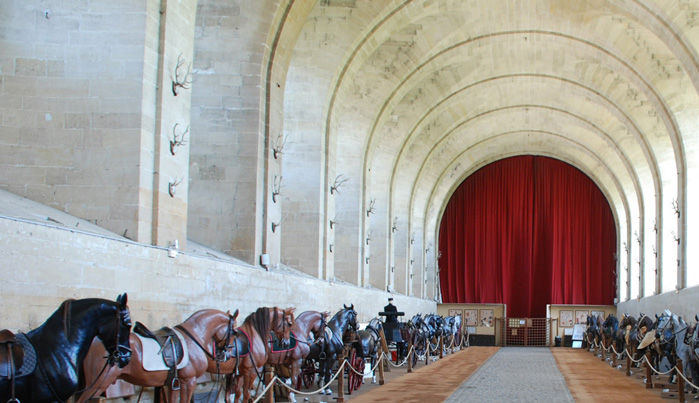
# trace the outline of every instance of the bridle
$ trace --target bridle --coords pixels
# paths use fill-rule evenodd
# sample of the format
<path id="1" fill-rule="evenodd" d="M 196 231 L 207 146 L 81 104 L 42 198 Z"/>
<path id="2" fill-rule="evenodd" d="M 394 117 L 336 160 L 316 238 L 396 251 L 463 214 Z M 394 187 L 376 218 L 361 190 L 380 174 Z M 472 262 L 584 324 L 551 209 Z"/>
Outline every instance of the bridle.
<path id="1" fill-rule="evenodd" d="M 78 394 L 87 390 L 91 390 L 101 377 L 107 367 L 111 367 L 118 363 L 119 367 L 122 368 L 129 362 L 132 354 L 132 349 L 128 346 L 122 345 L 119 341 L 122 335 L 122 326 L 130 331 L 132 324 L 128 307 L 122 309 L 117 309 L 116 314 L 116 330 L 114 340 L 114 345 L 108 344 L 107 339 L 102 339 L 107 354 L 104 365 L 92 384 L 82 389 L 74 391 L 74 394 Z M 129 336 L 127 335 L 125 340 L 129 341 Z M 95 391 L 93 393 L 90 398 L 94 397 Z M 52 392 L 56 395 L 51 387 Z M 43 367 L 39 368 L 43 371 Z M 123 361 L 124 365 L 122 366 Z"/>
<path id="2" fill-rule="evenodd" d="M 286 311 L 282 310 L 281 318 L 280 322 L 277 326 L 277 337 L 283 346 L 287 346 L 289 343 L 289 338 L 291 337 L 291 333 L 290 329 L 293 325 L 287 320 Z M 267 344 L 273 345 L 274 341 L 274 332 L 270 332 L 270 337 Z M 287 327 L 289 328 L 288 332 L 290 337 L 282 337 L 287 335 Z M 274 313 L 278 315 L 278 312 Z"/>
<path id="3" fill-rule="evenodd" d="M 381 322 L 375 318 L 366 326 L 366 329 L 371 330 L 375 335 L 377 339 L 381 339 L 380 338 L 379 330 L 376 327 L 372 325 L 372 323 L 379 322 Z"/>
<path id="4" fill-rule="evenodd" d="M 210 357 L 218 363 L 226 361 L 232 357 L 230 353 L 233 347 L 231 341 L 234 335 L 237 335 L 236 322 L 232 315 L 228 314 L 229 318 L 227 326 L 226 335 L 222 343 L 216 339 L 215 334 L 212 335 L 214 354 L 210 354 L 202 348 Z M 192 338 L 195 342 L 197 341 L 193 338 Z"/>
<path id="5" fill-rule="evenodd" d="M 125 331 L 130 334 L 130 329 L 132 324 L 130 316 L 130 312 L 128 308 L 118 309 L 116 315 L 116 329 L 113 346 L 107 339 L 102 339 L 108 354 L 107 359 L 107 363 L 110 367 L 118 363 L 119 367 L 122 368 L 128 363 L 132 354 L 132 348 L 119 342 L 123 335 L 122 332 Z M 129 342 L 128 333 L 126 336 L 126 342 Z"/>

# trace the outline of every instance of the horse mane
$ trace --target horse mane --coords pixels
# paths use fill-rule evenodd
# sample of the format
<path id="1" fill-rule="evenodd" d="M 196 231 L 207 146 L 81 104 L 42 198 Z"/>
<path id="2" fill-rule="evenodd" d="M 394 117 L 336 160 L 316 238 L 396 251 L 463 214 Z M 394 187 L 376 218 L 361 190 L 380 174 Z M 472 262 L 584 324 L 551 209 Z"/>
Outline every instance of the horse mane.
<path id="1" fill-rule="evenodd" d="M 272 323 L 276 323 L 278 319 L 279 315 L 277 306 L 273 308 L 261 307 L 252 313 L 244 320 L 243 324 L 253 328 L 263 340 L 271 331 L 271 324 L 269 320 L 270 309 L 274 311 Z M 265 342 L 266 350 L 270 346 Z"/>

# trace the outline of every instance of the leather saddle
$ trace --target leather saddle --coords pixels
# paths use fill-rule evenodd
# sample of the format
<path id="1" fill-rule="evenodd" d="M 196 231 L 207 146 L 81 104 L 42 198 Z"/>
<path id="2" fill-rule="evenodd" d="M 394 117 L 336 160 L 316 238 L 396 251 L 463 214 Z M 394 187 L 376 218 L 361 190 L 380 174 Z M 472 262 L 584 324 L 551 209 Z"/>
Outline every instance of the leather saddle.
<path id="1" fill-rule="evenodd" d="M 136 321 L 132 331 L 137 334 L 145 338 L 149 338 L 157 341 L 160 346 L 160 353 L 164 363 L 169 369 L 166 384 L 175 390 L 179 390 L 179 380 L 177 374 L 177 365 L 184 359 L 184 350 L 180 339 L 172 329 L 168 327 L 164 327 L 154 332 L 150 330 L 140 322 Z"/>
<path id="2" fill-rule="evenodd" d="M 24 360 L 24 351 L 17 337 L 9 330 L 0 330 L 0 378 L 15 378 L 17 375 L 17 369 L 22 367 Z"/>

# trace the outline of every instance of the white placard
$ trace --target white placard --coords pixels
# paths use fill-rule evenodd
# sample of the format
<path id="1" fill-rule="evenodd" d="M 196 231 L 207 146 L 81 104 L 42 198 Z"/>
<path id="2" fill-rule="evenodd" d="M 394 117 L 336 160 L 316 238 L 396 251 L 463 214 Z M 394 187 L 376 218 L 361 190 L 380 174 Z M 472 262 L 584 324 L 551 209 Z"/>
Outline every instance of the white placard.
<path id="1" fill-rule="evenodd" d="M 587 326 L 584 324 L 575 324 L 573 328 L 573 331 L 572 340 L 583 340 L 583 336 L 585 332 Z"/>

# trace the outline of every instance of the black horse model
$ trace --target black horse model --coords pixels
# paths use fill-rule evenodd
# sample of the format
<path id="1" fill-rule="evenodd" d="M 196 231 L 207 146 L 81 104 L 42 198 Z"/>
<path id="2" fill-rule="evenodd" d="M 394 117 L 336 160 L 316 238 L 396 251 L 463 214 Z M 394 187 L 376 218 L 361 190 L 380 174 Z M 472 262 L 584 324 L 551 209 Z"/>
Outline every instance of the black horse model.
<path id="1" fill-rule="evenodd" d="M 422 318 L 421 314 L 415 314 L 408 322 L 408 327 L 410 334 L 410 340 L 414 350 L 412 357 L 412 365 L 415 366 L 419 356 L 425 356 L 428 346 L 430 332 L 429 328 Z"/>
<path id="2" fill-rule="evenodd" d="M 131 354 L 129 339 L 131 324 L 130 314 L 127 304 L 127 294 L 118 296 L 116 302 L 103 299 L 93 299 L 67 300 L 39 327 L 26 333 L 13 334 L 8 330 L 0 331 L 0 355 L 4 362 L 0 364 L 0 402 L 12 401 L 39 403 L 64 402 L 76 391 L 83 361 L 95 336 L 101 340 L 109 354 L 105 361 L 105 366 L 117 364 L 122 368 L 128 364 Z"/>
<path id="3" fill-rule="evenodd" d="M 365 360 L 370 359 L 370 367 L 375 371 L 374 367 L 378 356 L 378 351 L 380 344 L 380 333 L 383 328 L 383 322 L 377 318 L 373 318 L 367 325 L 364 330 L 359 330 L 357 333 L 359 340 L 358 342 L 361 347 L 361 357 Z M 375 383 L 375 372 L 373 376 Z"/>
<path id="4" fill-rule="evenodd" d="M 322 343 L 312 345 L 307 359 L 314 360 L 319 363 L 319 367 L 321 376 L 319 380 L 324 385 L 328 384 L 331 377 L 332 370 L 338 355 L 342 353 L 349 332 L 353 333 L 357 331 L 357 313 L 354 309 L 353 303 L 349 308 L 344 304 L 344 308 L 335 314 L 327 323 L 325 330 L 325 336 Z M 324 394 L 332 395 L 331 389 L 327 389 L 320 394 Z"/>

